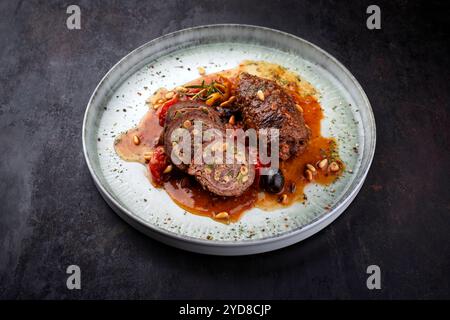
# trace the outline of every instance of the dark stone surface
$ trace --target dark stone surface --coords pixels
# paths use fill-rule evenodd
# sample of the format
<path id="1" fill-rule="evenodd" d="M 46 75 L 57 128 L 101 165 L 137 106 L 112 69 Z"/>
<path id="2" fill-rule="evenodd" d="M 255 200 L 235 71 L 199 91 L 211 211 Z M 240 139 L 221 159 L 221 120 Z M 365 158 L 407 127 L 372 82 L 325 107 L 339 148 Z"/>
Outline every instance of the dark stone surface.
<path id="1" fill-rule="evenodd" d="M 0 298 L 348 298 L 450 298 L 450 223 L 449 76 L 450 54 L 448 36 L 450 10 L 445 5 L 410 1 L 375 1 L 382 9 L 382 30 L 370 31 L 365 27 L 367 0 L 351 5 L 343 1 L 209 1 L 117 1 L 100 3 L 88 0 L 71 2 L 39 1 L 0 1 L 0 133 L 1 156 L 0 169 Z M 289 32 L 315 43 L 343 62 L 362 84 L 372 104 L 377 122 L 378 142 L 373 166 L 360 193 L 344 215 L 323 231 L 302 243 L 275 252 L 248 257 L 215 257 L 198 255 L 171 248 L 144 236 L 117 217 L 99 195 L 90 177 L 82 154 L 81 137 L 82 118 L 88 98 L 103 75 L 124 55 L 138 46 L 165 33 L 192 26 L 213 23 L 243 23 L 267 26 Z M 68 291 L 65 286 L 65 267 L 76 263 L 82 268 L 82 291 Z M 66 7 L 74 2 L 82 9 L 82 31 L 70 31 L 65 27 Z M 382 291 L 366 290 L 366 266 L 376 264 L 382 268 Z"/>

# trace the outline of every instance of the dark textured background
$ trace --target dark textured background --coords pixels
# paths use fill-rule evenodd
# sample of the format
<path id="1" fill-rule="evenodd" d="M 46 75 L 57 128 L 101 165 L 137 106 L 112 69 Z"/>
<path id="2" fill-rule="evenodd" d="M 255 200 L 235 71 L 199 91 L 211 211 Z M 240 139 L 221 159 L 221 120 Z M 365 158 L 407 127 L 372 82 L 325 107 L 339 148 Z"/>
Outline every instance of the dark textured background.
<path id="1" fill-rule="evenodd" d="M 449 73 L 450 51 L 448 32 L 450 11 L 440 3 L 408 1 L 374 1 L 382 9 L 382 30 L 370 31 L 365 26 L 367 6 L 373 1 L 360 1 L 350 4 L 346 1 L 168 1 L 69 1 L 2 1 L 0 5 L 0 211 L 0 298 L 344 298 L 450 298 L 450 226 Z M 365 184 L 355 201 L 337 221 L 320 233 L 301 243 L 275 252 L 247 257 L 210 257 L 184 252 L 164 245 L 144 236 L 118 218 L 99 195 L 88 172 L 82 153 L 81 136 L 82 117 L 90 95 L 101 78 L 123 55 L 151 39 L 182 28 L 210 23 L 243 23 L 267 26 L 295 34 L 317 44 L 343 62 L 361 83 L 371 101 L 376 118 L 378 139 L 375 158 Z M 82 291 L 67 291 L 65 268 L 71 264 L 79 264 L 82 270 Z M 77 3 L 82 9 L 82 31 L 69 31 L 66 27 L 66 6 Z M 366 266 L 377 263 L 382 269 L 382 291 L 366 290 Z"/>

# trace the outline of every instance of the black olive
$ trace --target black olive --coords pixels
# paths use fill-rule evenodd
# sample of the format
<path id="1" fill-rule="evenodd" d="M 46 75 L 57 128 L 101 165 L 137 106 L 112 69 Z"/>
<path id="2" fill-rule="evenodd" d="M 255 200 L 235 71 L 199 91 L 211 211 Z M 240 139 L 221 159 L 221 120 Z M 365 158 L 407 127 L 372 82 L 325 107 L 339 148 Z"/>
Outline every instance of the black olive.
<path id="1" fill-rule="evenodd" d="M 267 192 L 275 194 L 281 192 L 283 189 L 285 182 L 285 181 L 284 177 L 282 173 L 279 169 L 273 170 L 271 169 L 267 175 L 262 175 L 261 178 L 261 184 L 262 186 Z"/>
<path id="2" fill-rule="evenodd" d="M 221 117 L 227 120 L 235 113 L 232 109 L 228 108 L 216 107 L 218 108 L 216 108 L 219 113 Z"/>
<path id="3" fill-rule="evenodd" d="M 226 108 L 221 109 L 223 110 L 223 116 L 227 119 L 228 119 L 235 113 L 231 110 Z"/>

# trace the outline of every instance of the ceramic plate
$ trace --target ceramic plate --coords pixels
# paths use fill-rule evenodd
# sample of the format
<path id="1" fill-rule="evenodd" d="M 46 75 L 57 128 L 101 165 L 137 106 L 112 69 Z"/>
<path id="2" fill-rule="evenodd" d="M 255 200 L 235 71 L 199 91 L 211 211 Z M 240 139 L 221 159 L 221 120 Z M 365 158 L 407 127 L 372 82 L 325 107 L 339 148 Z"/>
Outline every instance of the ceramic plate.
<path id="1" fill-rule="evenodd" d="M 160 241 L 184 249 L 201 253 L 223 255 L 240 255 L 264 252 L 287 246 L 303 240 L 327 226 L 341 214 L 354 198 L 363 184 L 374 154 L 376 137 L 374 117 L 368 100 L 363 90 L 349 71 L 333 57 L 316 46 L 295 36 L 271 29 L 242 25 L 211 25 L 182 30 L 148 42 L 127 55 L 108 72 L 96 88 L 87 106 L 83 126 L 83 144 L 86 161 L 99 191 L 116 213 L 139 230 Z M 211 219 L 187 213 L 173 202 L 164 190 L 152 187 L 147 177 L 147 169 L 140 164 L 122 161 L 116 154 L 113 145 L 116 136 L 137 124 L 148 108 L 144 100 L 159 87 L 175 87 L 199 76 L 196 68 L 203 65 L 208 73 L 235 67 L 244 59 L 263 60 L 279 64 L 299 74 L 314 85 L 319 92 L 321 106 L 324 110 L 325 118 L 322 122 L 322 135 L 335 137 L 338 141 L 339 153 L 346 166 L 346 170 L 340 179 L 330 186 L 310 184 L 305 189 L 308 199 L 305 204 L 299 203 L 276 211 L 265 211 L 253 209 L 244 214 L 239 222 L 227 225 L 216 222 Z"/>

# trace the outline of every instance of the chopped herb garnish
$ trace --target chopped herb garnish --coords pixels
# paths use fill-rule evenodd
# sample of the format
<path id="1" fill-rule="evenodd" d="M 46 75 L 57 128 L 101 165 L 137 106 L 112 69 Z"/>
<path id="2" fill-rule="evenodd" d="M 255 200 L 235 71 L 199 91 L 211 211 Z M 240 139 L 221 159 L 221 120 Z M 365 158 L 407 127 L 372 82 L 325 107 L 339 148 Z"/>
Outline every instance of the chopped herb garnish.
<path id="1" fill-rule="evenodd" d="M 208 97 L 214 93 L 219 93 L 220 95 L 224 95 L 226 89 L 224 85 L 223 84 L 216 81 L 212 81 L 211 83 L 207 84 L 206 85 L 204 79 L 200 85 L 191 85 L 185 86 L 186 88 L 191 89 L 201 89 L 199 92 L 195 93 L 186 93 L 186 95 L 191 96 L 192 96 L 192 99 L 199 99 L 204 101 L 208 99 Z"/>

